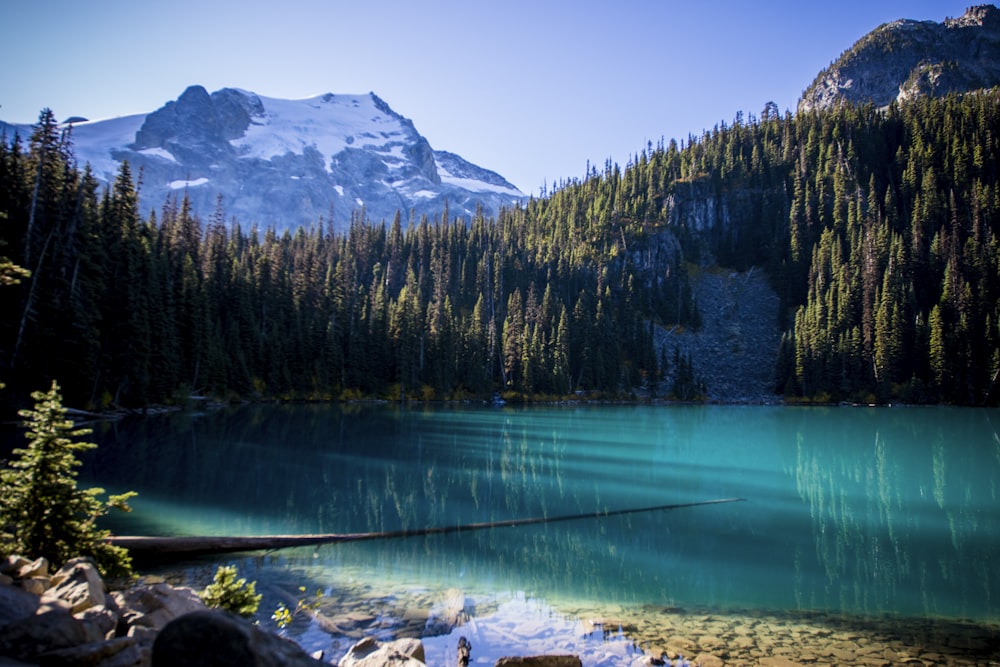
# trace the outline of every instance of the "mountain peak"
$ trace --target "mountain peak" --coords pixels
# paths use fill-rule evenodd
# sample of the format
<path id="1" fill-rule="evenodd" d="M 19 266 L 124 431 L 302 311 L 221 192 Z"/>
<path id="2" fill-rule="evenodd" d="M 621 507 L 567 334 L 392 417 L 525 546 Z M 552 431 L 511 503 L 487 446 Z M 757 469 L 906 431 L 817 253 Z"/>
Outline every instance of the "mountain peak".
<path id="1" fill-rule="evenodd" d="M 996 6 L 986 4 L 969 7 L 963 15 L 957 19 L 947 18 L 944 23 L 947 28 L 982 27 L 991 24 L 995 27 L 1000 23 L 1000 11 Z"/>
<path id="2" fill-rule="evenodd" d="M 958 19 L 945 19 L 942 23 L 901 19 L 880 26 L 863 37 L 818 75 L 799 101 L 799 112 L 832 107 L 842 103 L 858 104 L 870 102 L 880 107 L 926 95 L 941 96 L 1000 85 L 1000 11 L 994 5 L 977 5 L 970 8 Z"/>
<path id="3" fill-rule="evenodd" d="M 243 223 L 287 229 L 331 218 L 335 227 L 346 227 L 355 211 L 363 207 L 369 219 L 391 219 L 397 211 L 436 218 L 446 207 L 451 215 L 473 215 L 479 208 L 489 215 L 522 201 L 526 196 L 499 175 L 448 152 L 434 150 L 411 122 L 373 92 L 361 95 L 326 94 L 299 100 L 272 98 L 238 88 L 225 88 L 209 93 L 203 86 L 193 85 L 152 113 L 74 125 L 74 146 L 79 164 L 89 163 L 98 179 L 112 183 L 122 162 L 127 160 L 135 173 L 142 169 L 141 207 L 145 213 L 158 209 L 183 190 L 196 213 L 205 219 L 215 210 L 220 195 L 226 216 L 233 216 Z"/>
<path id="4" fill-rule="evenodd" d="M 390 116 L 399 117 L 397 113 L 391 109 L 389 105 L 376 94 L 373 92 L 369 92 L 369 96 L 377 109 Z"/>

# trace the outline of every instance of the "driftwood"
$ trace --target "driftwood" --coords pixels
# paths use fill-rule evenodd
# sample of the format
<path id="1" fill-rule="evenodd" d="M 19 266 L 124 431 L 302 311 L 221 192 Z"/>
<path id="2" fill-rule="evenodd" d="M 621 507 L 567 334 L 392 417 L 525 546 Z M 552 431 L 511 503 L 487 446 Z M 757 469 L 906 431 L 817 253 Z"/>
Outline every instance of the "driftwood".
<path id="1" fill-rule="evenodd" d="M 439 527 L 434 527 L 377 532 L 293 535 L 247 536 L 182 536 L 178 537 L 112 536 L 106 539 L 111 544 L 125 548 L 138 560 L 165 560 L 228 553 L 280 549 L 334 543 L 403 538 L 550 523 L 587 519 L 593 519 L 637 513 L 667 510 L 744 501 L 744 497 L 718 499 L 629 509 L 547 517 L 524 518 Z"/>

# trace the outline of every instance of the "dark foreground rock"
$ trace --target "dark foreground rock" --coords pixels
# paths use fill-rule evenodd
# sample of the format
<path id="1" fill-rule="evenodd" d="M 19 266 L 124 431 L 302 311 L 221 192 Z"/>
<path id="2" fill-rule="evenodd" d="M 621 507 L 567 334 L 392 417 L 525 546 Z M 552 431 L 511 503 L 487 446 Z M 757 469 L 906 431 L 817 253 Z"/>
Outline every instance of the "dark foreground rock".
<path id="1" fill-rule="evenodd" d="M 242 618 L 221 610 L 206 610 L 186 614 L 168 623 L 157 636 L 153 644 L 151 664 L 155 667 L 175 667 L 179 665 L 191 667 L 314 667 L 323 663 L 313 658 L 292 641 L 264 631 Z"/>

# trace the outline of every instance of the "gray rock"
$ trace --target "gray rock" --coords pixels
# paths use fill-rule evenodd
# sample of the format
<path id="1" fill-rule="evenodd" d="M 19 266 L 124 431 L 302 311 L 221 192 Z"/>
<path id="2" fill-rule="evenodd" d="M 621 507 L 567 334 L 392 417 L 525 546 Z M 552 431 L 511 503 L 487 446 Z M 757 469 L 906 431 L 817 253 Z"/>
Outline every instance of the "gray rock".
<path id="1" fill-rule="evenodd" d="M 30 560 L 18 555 L 10 555 L 0 561 L 0 573 L 3 573 L 12 575 L 16 574 L 19 569 L 31 562 Z"/>
<path id="2" fill-rule="evenodd" d="M 44 592 L 42 603 L 51 603 L 59 599 L 67 604 L 73 614 L 94 606 L 103 605 L 106 593 L 104 583 L 93 561 L 85 558 L 77 558 L 69 561 L 52 577 L 54 587 Z"/>
<path id="3" fill-rule="evenodd" d="M 40 655 L 58 650 L 101 641 L 104 637 L 96 626 L 76 619 L 65 609 L 42 606 L 37 614 L 6 624 L 0 634 L 0 655 L 5 655 L 20 660 L 34 661 Z"/>
<path id="4" fill-rule="evenodd" d="M 400 639 L 392 642 L 380 642 L 373 638 L 368 637 L 351 646 L 346 655 L 338 662 L 338 667 L 420 667 L 424 665 L 425 656 L 423 644 L 417 639 L 411 638 Z"/>
<path id="5" fill-rule="evenodd" d="M 151 586 L 135 586 L 123 592 L 116 592 L 112 594 L 121 616 L 128 625 L 160 630 L 173 620 L 189 613 L 205 610 L 205 605 L 192 589 L 184 587 L 174 587 L 164 583 L 158 583 Z"/>
<path id="6" fill-rule="evenodd" d="M 47 588 L 48 579 L 41 577 L 30 577 L 32 578 L 21 579 L 14 582 L 16 586 L 29 593 L 38 596 L 40 596 L 44 594 Z"/>
<path id="7" fill-rule="evenodd" d="M 131 638 L 120 638 L 112 640 L 80 645 L 48 652 L 38 656 L 38 663 L 43 667 L 51 666 L 68 667 L 140 667 L 145 659 L 147 665 L 150 652 L 149 646 L 142 647 L 138 640 Z"/>
<path id="8" fill-rule="evenodd" d="M 39 597 L 28 592 L 17 586 L 0 584 L 0 628 L 8 624 L 31 616 L 38 610 L 40 603 Z"/>
<path id="9" fill-rule="evenodd" d="M 115 638 L 120 619 L 116 612 L 102 605 L 89 607 L 82 611 L 74 614 L 74 617 L 83 622 L 93 625 L 107 639 Z"/>
<path id="10" fill-rule="evenodd" d="M 43 556 L 33 561 L 21 565 L 16 572 L 15 578 L 21 579 L 25 579 L 37 576 L 47 577 L 49 574 L 49 562 Z"/>
<path id="11" fill-rule="evenodd" d="M 153 645 L 151 665 L 155 667 L 175 667 L 179 665 L 190 667 L 316 667 L 322 663 L 312 658 L 294 642 L 263 631 L 238 616 L 218 610 L 207 610 L 187 614 L 172 621 L 159 633 Z"/>

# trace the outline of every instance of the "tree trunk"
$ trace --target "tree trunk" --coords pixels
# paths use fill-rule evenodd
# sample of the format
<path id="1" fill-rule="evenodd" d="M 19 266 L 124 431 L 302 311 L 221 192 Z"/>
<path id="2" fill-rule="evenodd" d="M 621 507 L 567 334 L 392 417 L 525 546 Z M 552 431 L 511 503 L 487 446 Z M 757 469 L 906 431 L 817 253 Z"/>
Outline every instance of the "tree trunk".
<path id="1" fill-rule="evenodd" d="M 126 548 L 136 560 L 143 561 L 173 560 L 199 556 L 247 551 L 270 550 L 334 543 L 415 537 L 439 534 L 456 533 L 487 529 L 512 527 L 586 519 L 593 519 L 637 513 L 668 510 L 745 501 L 745 498 L 727 498 L 639 508 L 547 517 L 538 517 L 456 525 L 381 532 L 258 536 L 194 536 L 172 537 L 112 536 L 107 539 L 108 543 Z"/>

